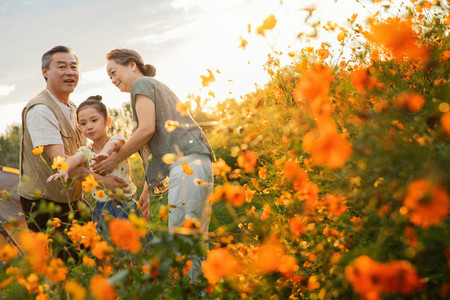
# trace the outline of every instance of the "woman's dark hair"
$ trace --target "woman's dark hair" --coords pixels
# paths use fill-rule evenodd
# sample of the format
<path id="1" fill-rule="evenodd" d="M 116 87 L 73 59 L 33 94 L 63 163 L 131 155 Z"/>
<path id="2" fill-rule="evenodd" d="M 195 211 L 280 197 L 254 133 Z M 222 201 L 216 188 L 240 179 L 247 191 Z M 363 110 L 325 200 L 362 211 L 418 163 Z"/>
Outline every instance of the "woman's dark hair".
<path id="1" fill-rule="evenodd" d="M 100 113 L 104 118 L 106 120 L 108 116 L 108 112 L 106 107 L 101 101 L 103 96 L 99 95 L 95 95 L 97 96 L 91 96 L 89 97 L 78 106 L 76 113 L 77 117 L 77 122 L 78 120 L 78 115 L 80 111 L 88 106 L 94 106 L 98 113 Z"/>
<path id="2" fill-rule="evenodd" d="M 131 62 L 135 62 L 138 68 L 144 76 L 154 77 L 156 73 L 156 69 L 153 65 L 149 64 L 145 64 L 143 59 L 136 51 L 129 49 L 120 48 L 116 48 L 107 53 L 106 58 L 108 61 L 112 59 L 116 61 L 119 64 L 126 66 Z"/>

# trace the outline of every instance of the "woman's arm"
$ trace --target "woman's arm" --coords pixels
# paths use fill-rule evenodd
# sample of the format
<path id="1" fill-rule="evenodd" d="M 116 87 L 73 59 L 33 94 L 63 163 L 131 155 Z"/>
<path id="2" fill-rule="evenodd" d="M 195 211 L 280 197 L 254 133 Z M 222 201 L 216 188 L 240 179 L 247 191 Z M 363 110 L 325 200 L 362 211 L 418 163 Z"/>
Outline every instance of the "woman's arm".
<path id="1" fill-rule="evenodd" d="M 149 190 L 148 185 L 146 181 L 144 181 L 144 185 L 143 190 L 139 199 L 140 210 L 142 214 L 145 218 L 147 220 L 149 219 L 150 213 L 149 211 L 150 207 Z"/>
<path id="2" fill-rule="evenodd" d="M 114 152 L 119 150 L 125 143 L 125 141 L 121 139 L 114 139 L 107 142 L 102 149 L 99 154 L 92 158 L 95 162 L 99 162 L 106 159 L 110 155 Z"/>
<path id="3" fill-rule="evenodd" d="M 136 111 L 139 127 L 128 140 L 120 149 L 120 150 L 112 154 L 106 159 L 101 162 L 92 164 L 93 172 L 99 173 L 103 172 L 108 173 L 112 171 L 117 164 L 142 148 L 154 134 L 156 126 L 155 123 L 155 106 L 153 101 L 146 96 L 138 94 L 140 95 L 136 95 Z"/>

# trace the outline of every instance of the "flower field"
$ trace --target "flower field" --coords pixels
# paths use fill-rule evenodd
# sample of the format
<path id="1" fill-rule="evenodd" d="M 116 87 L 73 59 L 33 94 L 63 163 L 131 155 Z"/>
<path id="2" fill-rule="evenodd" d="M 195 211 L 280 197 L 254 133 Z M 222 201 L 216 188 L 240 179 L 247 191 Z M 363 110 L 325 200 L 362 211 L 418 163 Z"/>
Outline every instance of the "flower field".
<path id="1" fill-rule="evenodd" d="M 445 1 L 410 1 L 402 11 L 383 19 L 376 11 L 369 20 L 359 20 L 357 15 L 350 15 L 347 22 L 332 30 L 339 47 L 333 48 L 325 42 L 318 50 L 311 47 L 291 50 L 291 65 L 281 67 L 275 53 L 265 66 L 271 76 L 270 82 L 239 102 L 234 99 L 223 100 L 203 123 L 217 158 L 214 164 L 215 188 L 209 199 L 213 206 L 209 236 L 197 235 L 198 220 L 189 220 L 174 234 L 167 233 L 167 219 L 170 209 L 164 196 L 152 198 L 150 222 L 133 215 L 129 220 L 113 220 L 109 222 L 110 238 L 106 240 L 98 234 L 89 217 L 90 209 L 80 205 L 82 220 L 76 220 L 61 234 L 56 229 L 63 225 L 56 218 L 49 222 L 46 233 L 33 234 L 24 230 L 19 235 L 20 250 L 9 244 L 0 249 L 0 299 L 183 299 L 444 299 L 450 297 L 450 75 L 449 3 Z M 203 276 L 193 283 L 187 276 L 195 253 L 206 257 L 202 264 Z M 64 261 L 54 253 L 64 248 L 66 238 L 74 246 L 66 252 L 77 253 Z M 260 35 L 276 26 L 275 16 L 269 16 L 257 30 Z M 140 159 L 133 157 L 134 180 L 142 178 Z M 89 193 L 98 183 L 89 176 L 83 183 L 85 191 Z M 156 238 L 149 243 L 142 241 L 150 227 Z M 57 159 L 52 168 L 65 168 L 65 162 Z M 184 124 L 167 124 L 167 130 L 172 131 Z M 3 191 L 2 201 L 7 201 L 9 192 Z M 187 164 L 184 171 L 195 178 Z M 50 213 L 54 207 L 39 207 Z M 343 59 L 343 48 L 349 52 Z"/>

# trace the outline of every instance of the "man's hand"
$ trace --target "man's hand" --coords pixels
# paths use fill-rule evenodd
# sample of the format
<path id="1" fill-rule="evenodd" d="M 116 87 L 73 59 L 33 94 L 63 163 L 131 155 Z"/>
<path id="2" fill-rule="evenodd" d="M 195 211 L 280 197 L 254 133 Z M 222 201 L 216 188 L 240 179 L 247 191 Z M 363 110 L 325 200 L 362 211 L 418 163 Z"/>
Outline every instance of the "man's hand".
<path id="1" fill-rule="evenodd" d="M 115 176 L 109 175 L 111 176 L 99 176 L 99 179 L 96 181 L 101 181 L 105 187 L 107 190 L 115 191 L 117 187 L 122 189 L 128 186 L 128 184 L 122 179 L 116 176 Z M 124 193 L 129 192 L 129 190 L 124 189 Z"/>

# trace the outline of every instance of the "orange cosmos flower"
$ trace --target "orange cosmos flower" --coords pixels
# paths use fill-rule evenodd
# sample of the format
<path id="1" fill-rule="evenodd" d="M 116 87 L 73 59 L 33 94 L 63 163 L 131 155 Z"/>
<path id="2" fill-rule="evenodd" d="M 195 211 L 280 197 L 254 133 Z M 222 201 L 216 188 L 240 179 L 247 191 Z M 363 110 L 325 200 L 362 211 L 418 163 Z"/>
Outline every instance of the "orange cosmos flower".
<path id="1" fill-rule="evenodd" d="M 36 147 L 32 150 L 32 153 L 35 155 L 41 155 L 43 153 L 44 147 L 45 146 L 38 146 Z"/>
<path id="2" fill-rule="evenodd" d="M 293 181 L 293 186 L 294 190 L 298 191 L 299 190 L 305 185 L 308 179 L 308 177 L 306 171 L 301 168 L 298 163 L 290 159 L 284 163 L 283 172 L 283 173 L 292 183 Z"/>
<path id="3" fill-rule="evenodd" d="M 92 222 L 94 221 L 89 221 L 88 223 L 82 226 L 76 223 L 71 226 L 67 234 L 71 240 L 75 243 L 79 242 L 84 245 L 85 248 L 92 246 L 96 243 L 101 240 L 101 238 L 97 233 L 97 232 L 95 225 L 96 223 Z"/>
<path id="4" fill-rule="evenodd" d="M 69 165 L 65 162 L 65 158 L 60 156 L 56 156 L 53 160 L 52 169 L 58 169 L 56 170 L 62 169 L 60 170 L 66 171 Z"/>
<path id="5" fill-rule="evenodd" d="M 240 206 L 244 203 L 245 197 L 245 192 L 243 187 L 237 184 L 233 184 L 226 182 L 223 186 L 223 190 L 226 200 L 235 206 Z"/>
<path id="6" fill-rule="evenodd" d="M 49 280 L 59 282 L 59 281 L 63 281 L 66 279 L 67 275 L 67 268 L 64 264 L 61 258 L 53 258 L 51 260 L 46 268 L 46 275 Z"/>
<path id="7" fill-rule="evenodd" d="M 309 152 L 314 163 L 320 165 L 326 165 L 333 169 L 342 167 L 352 154 L 352 146 L 342 134 L 337 133 L 336 126 L 331 118 L 326 117 L 318 120 L 318 131 L 310 131 L 303 137 L 303 147 L 305 151 Z"/>
<path id="8" fill-rule="evenodd" d="M 105 196 L 105 192 L 102 190 L 97 190 L 96 195 L 96 197 L 101 198 L 103 198 Z"/>
<path id="9" fill-rule="evenodd" d="M 413 92 L 407 92 L 400 94 L 395 100 L 396 105 L 399 107 L 406 107 L 412 112 L 416 112 L 422 108 L 425 102 L 425 100 L 423 96 L 417 93 Z"/>
<path id="10" fill-rule="evenodd" d="M 214 186 L 213 194 L 212 194 L 208 196 L 208 200 L 210 203 L 214 203 L 222 200 L 224 196 L 224 190 L 223 186 L 216 186 L 215 188 Z"/>
<path id="11" fill-rule="evenodd" d="M 277 86 L 273 86 L 272 89 L 273 93 L 275 98 L 279 100 L 284 98 L 285 96 L 283 90 Z"/>
<path id="12" fill-rule="evenodd" d="M 341 42 L 345 39 L 346 35 L 346 32 L 344 31 L 342 31 L 338 34 L 337 39 L 340 43 Z"/>
<path id="13" fill-rule="evenodd" d="M 243 169 L 245 172 L 249 172 L 253 170 L 255 167 L 258 156 L 255 152 L 247 150 L 244 150 L 238 158 L 237 160 L 239 167 Z"/>
<path id="14" fill-rule="evenodd" d="M 205 261 L 203 261 L 201 267 L 204 273 L 205 278 L 207 279 L 210 284 L 214 284 L 218 282 L 221 278 L 233 274 L 239 273 L 241 270 L 241 266 L 239 261 L 231 254 L 227 248 L 219 248 L 209 251 L 209 252 Z"/>
<path id="15" fill-rule="evenodd" d="M 7 262 L 12 259 L 16 258 L 18 255 L 18 248 L 13 246 L 9 244 L 5 244 L 0 250 L 0 261 Z"/>
<path id="16" fill-rule="evenodd" d="M 288 278 L 293 276 L 294 274 L 299 268 L 297 261 L 294 256 L 288 255 L 284 255 L 286 256 L 281 257 L 280 264 L 278 270 L 284 277 Z"/>
<path id="17" fill-rule="evenodd" d="M 271 213 L 271 209 L 269 205 L 267 204 L 266 203 L 263 207 L 263 212 L 260 218 L 261 220 L 262 221 L 263 221 L 269 218 Z"/>
<path id="18" fill-rule="evenodd" d="M 214 175 L 222 175 L 231 171 L 231 167 L 229 167 L 225 161 L 221 158 L 215 162 L 213 162 L 213 171 Z"/>
<path id="19" fill-rule="evenodd" d="M 87 257 L 89 256 L 84 255 L 82 259 L 83 265 L 84 265 L 88 267 L 94 267 L 95 265 L 95 261 L 91 258 Z"/>
<path id="20" fill-rule="evenodd" d="M 245 189 L 245 202 L 250 203 L 252 200 L 255 193 L 256 192 L 247 187 Z"/>
<path id="21" fill-rule="evenodd" d="M 274 15 L 269 15 L 264 21 L 262 25 L 257 27 L 256 29 L 257 33 L 263 36 L 265 36 L 265 32 L 266 30 L 270 30 L 274 28 L 277 22 L 277 21 Z"/>
<path id="22" fill-rule="evenodd" d="M 323 66 L 319 64 L 316 64 L 308 71 L 301 75 L 297 84 L 293 91 L 293 97 L 298 104 L 303 104 L 303 101 L 307 100 L 311 107 L 312 113 L 315 115 L 326 113 L 327 115 L 329 112 L 329 103 L 328 96 L 330 84 L 334 79 L 331 68 L 327 66 Z"/>
<path id="23" fill-rule="evenodd" d="M 347 209 L 347 207 L 345 204 L 345 198 L 341 197 L 342 196 L 327 195 L 325 199 L 326 204 L 328 211 L 331 215 L 335 215 L 339 216 L 343 214 Z"/>
<path id="24" fill-rule="evenodd" d="M 114 287 L 108 280 L 105 276 L 101 275 L 94 275 L 89 283 L 89 287 L 90 291 L 94 296 L 95 300 L 113 300 L 117 299 L 116 293 Z"/>
<path id="25" fill-rule="evenodd" d="M 389 18 L 384 22 L 376 22 L 372 24 L 370 32 L 365 33 L 366 38 L 377 45 L 390 51 L 395 59 L 400 60 L 405 58 L 423 60 L 427 60 L 427 50 L 420 44 L 420 40 L 417 32 L 412 29 L 411 22 L 399 19 L 400 18 Z"/>
<path id="26" fill-rule="evenodd" d="M 262 166 L 264 167 L 260 167 L 258 171 L 258 176 L 262 179 L 266 179 L 267 175 L 266 174 L 266 167 Z"/>
<path id="27" fill-rule="evenodd" d="M 449 197 L 444 188 L 437 184 L 425 179 L 418 179 L 410 184 L 406 195 L 403 202 L 404 206 L 409 210 L 409 217 L 412 223 L 427 228 L 433 225 L 437 225 L 448 215 L 449 209 Z"/>
<path id="28" fill-rule="evenodd" d="M 84 192 L 89 192 L 91 191 L 98 186 L 98 182 L 97 182 L 92 174 L 91 174 L 87 176 L 86 175 L 85 181 L 82 182 L 82 185 L 84 189 Z"/>
<path id="29" fill-rule="evenodd" d="M 159 210 L 159 215 L 162 220 L 166 220 L 167 218 L 167 212 L 169 211 L 168 206 L 162 205 L 160 205 Z"/>
<path id="30" fill-rule="evenodd" d="M 450 136 L 450 111 L 447 111 L 446 113 L 442 115 L 441 120 L 442 127 L 446 134 Z"/>
<path id="31" fill-rule="evenodd" d="M 194 173 L 193 169 L 188 166 L 190 165 L 186 162 L 181 164 L 183 170 L 186 174 L 190 176 L 191 175 Z"/>
<path id="32" fill-rule="evenodd" d="M 408 261 L 396 261 L 385 264 L 376 262 L 367 256 L 360 256 L 355 261 L 353 267 L 348 266 L 344 269 L 348 280 L 352 283 L 353 287 L 357 293 L 366 299 L 381 299 L 380 294 L 396 293 L 401 293 L 405 295 L 409 295 L 415 290 L 422 287 L 423 285 L 414 267 Z"/>
<path id="33" fill-rule="evenodd" d="M 350 74 L 350 78 L 352 83 L 355 87 L 357 89 L 360 91 L 369 91 L 373 90 L 376 86 L 378 88 L 383 86 L 383 84 L 382 83 L 377 81 L 375 77 L 373 77 L 367 69 L 357 69 L 359 70 L 355 70 Z"/>
<path id="34" fill-rule="evenodd" d="M 294 234 L 296 235 L 300 235 L 306 233 L 306 227 L 302 217 L 297 216 L 295 217 L 290 219 L 289 222 L 290 231 Z"/>
<path id="35" fill-rule="evenodd" d="M 254 263 L 257 271 L 264 274 L 267 273 L 272 273 L 278 271 L 280 266 L 280 262 L 282 258 L 287 254 L 284 247 L 276 236 L 271 236 L 266 239 L 256 250 Z"/>
<path id="36" fill-rule="evenodd" d="M 98 259 L 110 259 L 113 255 L 113 248 L 109 245 L 108 245 L 106 241 L 99 241 L 92 245 L 92 254 Z"/>
<path id="37" fill-rule="evenodd" d="M 84 287 L 83 287 L 75 281 L 71 280 L 65 282 L 65 288 L 67 292 L 71 297 L 71 299 L 76 300 L 84 300 L 86 297 L 86 291 Z"/>
<path id="38" fill-rule="evenodd" d="M 110 233 L 111 241 L 120 248 L 129 251 L 133 253 L 137 253 L 142 247 L 141 243 L 139 239 L 140 235 L 138 230 L 135 227 L 129 220 L 125 219 L 120 219 L 116 218 L 109 221 L 109 229 Z"/>
<path id="39" fill-rule="evenodd" d="M 176 109 L 180 114 L 182 116 L 187 116 L 188 114 L 188 110 L 190 110 L 190 102 L 183 103 L 180 101 L 179 100 L 176 104 Z"/>
<path id="40" fill-rule="evenodd" d="M 45 273 L 46 263 L 49 257 L 48 244 L 48 236 L 42 232 L 34 233 L 28 230 L 20 233 L 19 236 L 19 240 L 21 247 L 25 254 L 27 260 L 31 265 L 34 270 L 39 273 Z"/>
<path id="41" fill-rule="evenodd" d="M 326 60 L 324 59 L 328 58 L 330 53 L 328 49 L 322 48 L 317 50 L 316 51 L 316 52 L 319 56 L 321 60 Z"/>

